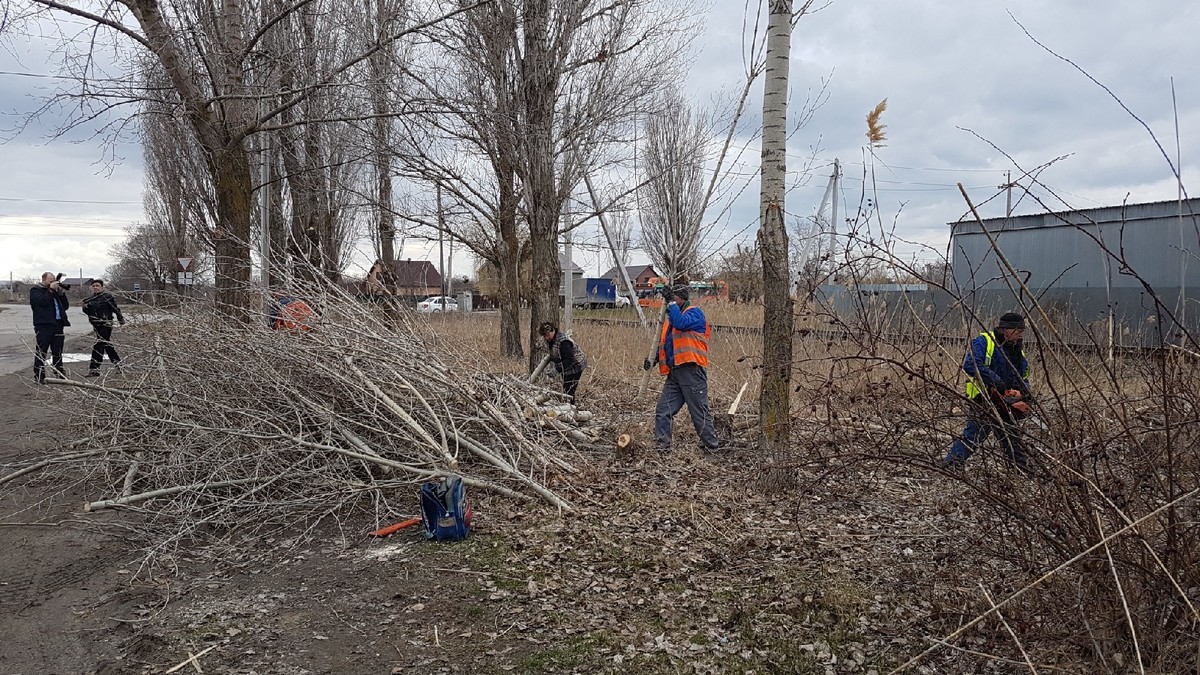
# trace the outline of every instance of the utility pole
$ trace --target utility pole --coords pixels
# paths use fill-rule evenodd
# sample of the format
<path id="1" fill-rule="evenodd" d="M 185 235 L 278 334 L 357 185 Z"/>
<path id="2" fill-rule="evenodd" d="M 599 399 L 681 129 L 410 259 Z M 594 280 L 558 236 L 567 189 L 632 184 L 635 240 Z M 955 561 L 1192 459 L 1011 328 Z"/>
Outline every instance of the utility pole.
<path id="1" fill-rule="evenodd" d="M 445 297 L 447 293 L 446 288 L 446 284 L 444 250 L 444 217 L 442 205 L 442 195 L 440 183 L 436 188 L 437 213 L 439 240 L 439 274 L 441 278 L 441 295 L 444 310 Z"/>
<path id="2" fill-rule="evenodd" d="M 791 280 L 791 292 L 799 293 L 800 276 L 803 272 L 809 258 L 809 253 L 815 240 L 816 244 L 816 259 L 819 266 L 823 250 L 822 239 L 825 233 L 822 223 L 826 206 L 834 196 L 834 192 L 837 181 L 838 161 L 835 159 L 833 171 L 830 176 L 821 200 L 813 218 L 812 226 L 804 231 L 797 268 Z M 832 250 L 833 234 L 831 233 L 829 254 L 832 260 Z M 836 206 L 834 206 L 833 214 L 836 214 Z"/>
<path id="3" fill-rule="evenodd" d="M 625 256 L 618 252 L 618 246 L 623 245 L 620 251 L 627 251 L 629 247 L 629 239 L 627 238 L 622 242 L 615 241 L 607 224 L 607 220 L 590 177 L 590 173 L 585 168 L 583 172 L 583 179 L 607 242 L 620 273 L 620 278 L 623 282 L 630 301 L 636 310 L 643 329 L 653 337 L 651 328 L 639 302 L 625 263 Z M 576 158 L 580 156 L 577 145 L 575 145 Z"/>
<path id="4" fill-rule="evenodd" d="M 1012 212 L 1012 204 L 1013 188 L 1014 186 L 1011 180 L 1011 171 L 1006 171 L 1006 178 L 1005 183 L 997 187 L 1006 190 L 1006 218 L 1011 218 Z"/>
<path id="5" fill-rule="evenodd" d="M 836 249 L 836 239 L 838 228 L 838 203 L 840 195 L 840 160 L 835 158 L 834 163 L 832 181 L 832 191 L 831 214 L 829 245 L 830 266 L 831 272 L 836 268 L 836 264 L 834 260 L 834 253 Z"/>
<path id="6" fill-rule="evenodd" d="M 261 231 L 260 250 L 262 269 L 262 281 L 264 288 L 270 288 L 270 269 L 271 251 L 270 222 L 270 192 L 269 188 L 270 178 L 270 142 L 266 132 L 260 132 L 262 136 L 260 147 L 261 151 L 260 176 L 260 225 Z"/>
<path id="7" fill-rule="evenodd" d="M 562 330 L 569 335 L 573 320 L 574 280 L 572 268 L 572 236 L 570 228 L 570 218 L 568 210 L 568 202 L 564 201 L 561 218 L 564 235 L 563 293 L 564 305 Z"/>
<path id="8" fill-rule="evenodd" d="M 453 282 L 453 270 L 454 240 L 453 236 L 448 238 L 449 252 L 446 263 L 447 265 L 447 274 L 449 294 L 452 297 L 454 293 Z"/>

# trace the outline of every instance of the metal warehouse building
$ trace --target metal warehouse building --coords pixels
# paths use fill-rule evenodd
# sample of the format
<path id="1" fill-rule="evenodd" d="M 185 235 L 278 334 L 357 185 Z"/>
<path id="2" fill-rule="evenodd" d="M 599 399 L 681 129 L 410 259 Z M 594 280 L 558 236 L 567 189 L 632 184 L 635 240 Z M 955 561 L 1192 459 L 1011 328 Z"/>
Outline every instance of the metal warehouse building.
<path id="1" fill-rule="evenodd" d="M 1089 336 L 1103 345 L 1111 337 L 1116 344 L 1154 346 L 1186 343 L 1181 325 L 1199 338 L 1200 309 L 1200 198 L 1137 204 L 1080 210 L 951 223 L 951 269 L 963 306 L 984 317 L 1021 306 L 1013 292 L 1024 295 L 996 252 L 1001 251 L 1062 332 L 1076 338 Z M 1023 305 L 1031 306 L 1027 295 Z"/>

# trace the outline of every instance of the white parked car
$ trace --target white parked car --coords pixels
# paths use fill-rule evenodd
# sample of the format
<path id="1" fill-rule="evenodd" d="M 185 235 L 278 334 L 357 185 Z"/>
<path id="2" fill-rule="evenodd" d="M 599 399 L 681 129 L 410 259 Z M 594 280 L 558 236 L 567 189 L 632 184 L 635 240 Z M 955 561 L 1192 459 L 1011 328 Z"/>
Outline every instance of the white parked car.
<path id="1" fill-rule="evenodd" d="M 458 311 L 459 307 L 457 302 L 453 297 L 443 296 L 432 296 L 419 302 L 416 307 L 417 311 L 423 313 L 428 313 L 454 311 Z"/>
<path id="2" fill-rule="evenodd" d="M 615 299 L 615 307 L 622 308 L 629 307 L 631 303 L 630 299 L 624 295 L 618 294 Z"/>

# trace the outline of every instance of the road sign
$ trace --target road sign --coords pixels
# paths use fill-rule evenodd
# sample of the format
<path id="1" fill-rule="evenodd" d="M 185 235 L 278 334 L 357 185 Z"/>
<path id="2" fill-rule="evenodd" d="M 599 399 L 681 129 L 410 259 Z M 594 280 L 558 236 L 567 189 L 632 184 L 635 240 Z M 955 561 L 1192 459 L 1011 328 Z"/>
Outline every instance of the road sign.
<path id="1" fill-rule="evenodd" d="M 138 293 L 141 289 L 140 283 L 134 283 L 133 286 L 133 290 Z"/>
<path id="2" fill-rule="evenodd" d="M 178 272 L 178 285 L 184 285 L 191 286 L 194 282 L 194 273 L 190 272 Z"/>
<path id="3" fill-rule="evenodd" d="M 193 259 L 194 258 L 189 257 L 179 257 L 177 259 L 180 264 L 182 268 L 185 272 Z"/>

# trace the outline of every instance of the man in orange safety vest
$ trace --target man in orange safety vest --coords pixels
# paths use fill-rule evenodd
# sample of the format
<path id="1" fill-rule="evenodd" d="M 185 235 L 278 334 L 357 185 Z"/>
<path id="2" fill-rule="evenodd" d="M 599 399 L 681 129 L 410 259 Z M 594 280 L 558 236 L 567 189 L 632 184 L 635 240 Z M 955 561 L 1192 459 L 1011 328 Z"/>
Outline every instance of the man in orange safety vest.
<path id="1" fill-rule="evenodd" d="M 655 445 L 663 454 L 670 453 L 673 437 L 673 417 L 686 405 L 704 451 L 715 452 L 720 449 L 708 400 L 707 368 L 708 364 L 708 347 L 712 329 L 700 307 L 689 304 L 690 290 L 686 283 L 670 287 L 667 319 L 664 323 L 655 360 L 646 359 L 642 366 L 647 370 L 656 365 L 666 379 L 656 407 L 654 429 Z"/>

